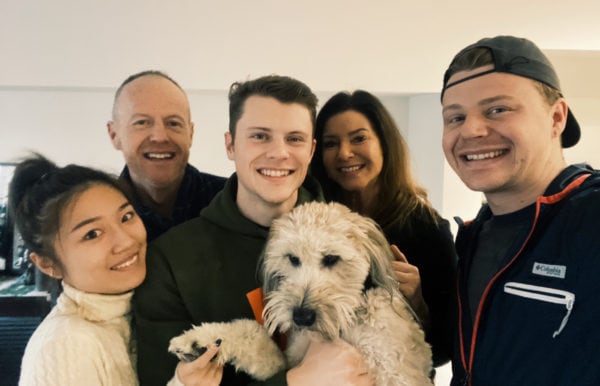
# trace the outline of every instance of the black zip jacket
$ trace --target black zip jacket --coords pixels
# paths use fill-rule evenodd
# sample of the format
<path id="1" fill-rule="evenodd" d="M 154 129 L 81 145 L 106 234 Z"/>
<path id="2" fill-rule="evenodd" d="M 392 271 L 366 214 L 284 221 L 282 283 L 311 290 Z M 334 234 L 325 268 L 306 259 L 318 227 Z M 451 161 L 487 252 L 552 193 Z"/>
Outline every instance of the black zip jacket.
<path id="1" fill-rule="evenodd" d="M 600 385 L 600 240 L 600 173 L 585 165 L 573 165 L 562 171 L 536 202 L 535 218 L 524 243 L 508 250 L 507 263 L 489 282 L 479 303 L 474 323 L 471 322 L 467 293 L 467 282 L 469 271 L 479 232 L 484 222 L 493 215 L 488 207 L 484 205 L 474 221 L 460 226 L 455 245 L 459 256 L 458 287 L 458 325 L 453 356 L 453 379 L 451 385 L 520 386 L 551 385 Z"/>

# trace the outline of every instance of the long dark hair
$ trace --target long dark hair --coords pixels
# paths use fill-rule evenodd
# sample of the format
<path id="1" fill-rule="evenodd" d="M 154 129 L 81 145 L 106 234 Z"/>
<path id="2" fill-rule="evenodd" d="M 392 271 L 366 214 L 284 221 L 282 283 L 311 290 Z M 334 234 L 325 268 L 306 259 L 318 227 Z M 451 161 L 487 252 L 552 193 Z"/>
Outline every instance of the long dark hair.
<path id="1" fill-rule="evenodd" d="M 112 187 L 120 192 L 127 198 L 131 197 L 127 187 L 123 185 L 113 176 L 98 170 L 73 164 L 61 167 L 39 154 L 35 153 L 24 159 L 17 165 L 9 186 L 9 212 L 28 250 L 46 258 L 61 266 L 54 248 L 54 242 L 59 231 L 61 216 L 68 204 L 81 193 L 93 185 L 100 184 Z"/>
<path id="2" fill-rule="evenodd" d="M 339 92 L 328 100 L 317 115 L 315 136 L 317 140 L 316 151 L 311 164 L 311 173 L 321 182 L 327 199 L 350 205 L 342 200 L 343 189 L 327 175 L 323 161 L 323 137 L 326 125 L 330 118 L 345 111 L 355 111 L 364 115 L 370 122 L 381 144 L 383 155 L 383 167 L 378 179 L 379 190 L 375 209 L 369 214 L 383 229 L 394 223 L 405 224 L 415 210 L 418 210 L 437 222 L 439 217 L 428 201 L 425 189 L 418 185 L 412 175 L 410 165 L 410 159 L 407 145 L 391 115 L 378 98 L 366 91 L 357 90 L 352 93 L 346 92 Z"/>

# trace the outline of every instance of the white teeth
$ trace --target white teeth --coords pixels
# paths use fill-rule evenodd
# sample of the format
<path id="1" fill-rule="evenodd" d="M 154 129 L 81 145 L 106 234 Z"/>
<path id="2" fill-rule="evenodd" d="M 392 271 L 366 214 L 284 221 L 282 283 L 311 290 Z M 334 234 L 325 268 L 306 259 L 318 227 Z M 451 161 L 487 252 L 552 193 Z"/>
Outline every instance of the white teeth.
<path id="1" fill-rule="evenodd" d="M 504 151 L 493 151 L 495 152 L 491 152 L 479 154 L 473 154 L 467 155 L 465 156 L 468 161 L 479 160 L 489 159 L 498 157 L 504 153 Z"/>
<path id="2" fill-rule="evenodd" d="M 277 170 L 265 169 L 261 169 L 260 172 L 263 175 L 271 177 L 281 177 L 286 176 L 290 174 L 290 171 L 288 170 Z"/>
<path id="3" fill-rule="evenodd" d="M 138 255 L 136 254 L 130 259 L 122 263 L 111 268 L 113 270 L 118 270 L 126 268 L 130 266 L 136 262 L 138 258 Z"/>
<path id="4" fill-rule="evenodd" d="M 169 159 L 173 157 L 173 153 L 148 153 L 145 155 L 149 158 L 154 159 Z"/>
<path id="5" fill-rule="evenodd" d="M 353 166 L 349 167 L 342 167 L 339 169 L 343 172 L 353 172 L 358 170 L 362 167 L 360 166 Z"/>

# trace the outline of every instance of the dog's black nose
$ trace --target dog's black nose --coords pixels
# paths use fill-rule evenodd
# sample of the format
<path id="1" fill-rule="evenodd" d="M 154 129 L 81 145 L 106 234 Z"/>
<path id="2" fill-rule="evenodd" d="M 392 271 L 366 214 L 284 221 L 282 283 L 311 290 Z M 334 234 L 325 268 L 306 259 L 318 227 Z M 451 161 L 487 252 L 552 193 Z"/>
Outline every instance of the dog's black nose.
<path id="1" fill-rule="evenodd" d="M 307 327 L 313 325 L 316 319 L 316 314 L 314 310 L 300 307 L 296 307 L 293 311 L 293 319 L 296 325 L 303 326 Z"/>

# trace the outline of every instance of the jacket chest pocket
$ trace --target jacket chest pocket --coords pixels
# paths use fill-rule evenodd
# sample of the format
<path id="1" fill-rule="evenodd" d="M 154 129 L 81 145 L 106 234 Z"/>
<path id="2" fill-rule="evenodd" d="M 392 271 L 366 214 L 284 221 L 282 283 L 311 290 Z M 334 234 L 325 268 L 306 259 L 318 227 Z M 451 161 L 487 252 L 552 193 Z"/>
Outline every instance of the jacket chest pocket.
<path id="1" fill-rule="evenodd" d="M 557 329 L 552 336 L 554 338 L 560 334 L 565 327 L 572 311 L 575 300 L 575 294 L 567 291 L 552 288 L 533 285 L 515 282 L 507 282 L 504 286 L 504 292 L 513 295 L 542 302 L 551 303 L 564 306 L 565 308 L 565 315 Z"/>

